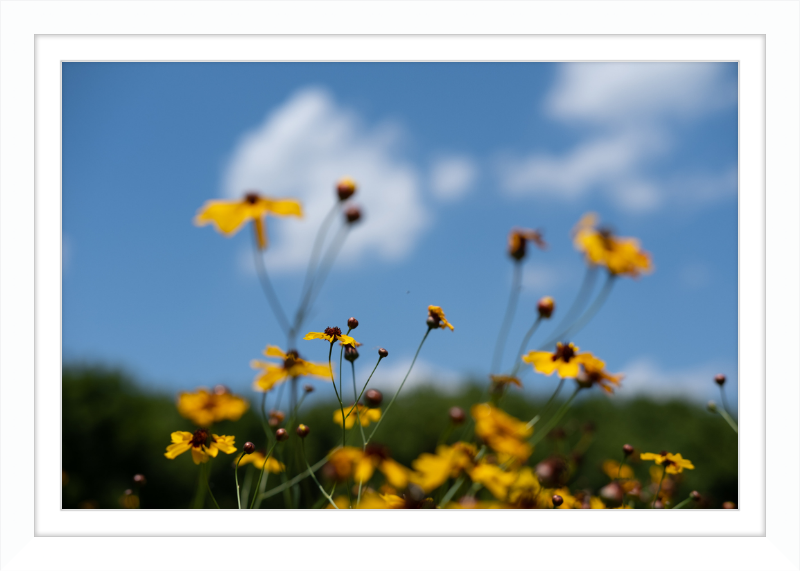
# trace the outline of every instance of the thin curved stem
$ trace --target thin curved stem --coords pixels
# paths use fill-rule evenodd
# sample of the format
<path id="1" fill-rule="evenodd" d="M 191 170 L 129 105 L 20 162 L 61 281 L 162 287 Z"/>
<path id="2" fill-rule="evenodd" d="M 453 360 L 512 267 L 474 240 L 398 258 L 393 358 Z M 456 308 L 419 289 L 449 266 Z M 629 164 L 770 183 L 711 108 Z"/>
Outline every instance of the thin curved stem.
<path id="1" fill-rule="evenodd" d="M 290 330 L 290 325 L 276 294 L 267 273 L 266 267 L 263 260 L 262 255 L 258 247 L 257 238 L 254 244 L 254 255 L 256 268 L 260 283 L 270 306 L 275 317 L 283 331 L 286 335 Z"/>
<path id="2" fill-rule="evenodd" d="M 350 224 L 345 224 L 335 236 L 333 241 L 324 254 L 313 285 L 307 292 L 301 304 L 303 311 L 300 322 L 311 309 L 329 274 L 334 262 L 340 251 L 349 232 Z"/>
<path id="3" fill-rule="evenodd" d="M 561 378 L 555 390 L 551 395 L 549 399 L 543 408 L 541 413 L 537 414 L 526 426 L 530 427 L 534 426 L 548 411 L 551 405 L 559 393 L 564 384 L 565 379 Z"/>
<path id="4" fill-rule="evenodd" d="M 719 385 L 720 389 L 721 396 L 721 400 L 725 411 L 732 419 L 733 416 L 729 407 L 728 408 L 727 400 L 726 398 L 724 389 L 722 385 Z"/>
<path id="5" fill-rule="evenodd" d="M 570 308 L 555 329 L 556 333 L 552 334 L 543 344 L 544 348 L 548 347 L 561 338 L 563 334 L 569 327 L 571 320 L 578 316 L 585 305 L 589 295 L 592 291 L 597 273 L 597 265 L 588 265 L 581 286 L 577 295 Z"/>
<path id="6" fill-rule="evenodd" d="M 522 361 L 521 359 L 532 335 L 537 331 L 542 321 L 542 317 L 540 315 L 535 321 L 524 337 L 518 351 L 516 360 L 510 376 L 515 376 L 521 366 Z"/>
<path id="7" fill-rule="evenodd" d="M 602 289 L 595 300 L 577 322 L 564 331 L 561 337 L 565 339 L 572 335 L 574 335 L 586 326 L 596 314 L 603 305 L 611 291 L 616 280 L 616 275 L 609 273 L 606 281 Z"/>
<path id="8" fill-rule="evenodd" d="M 653 501 L 651 505 L 651 509 L 654 508 L 655 503 L 658 499 L 663 482 L 664 479 L 666 474 L 666 469 L 662 467 L 662 473 L 658 489 L 653 499 Z"/>
<path id="9" fill-rule="evenodd" d="M 209 464 L 205 463 L 206 468 L 205 469 L 205 481 L 206 487 L 211 498 L 216 508 L 221 509 L 211 490 L 209 480 L 209 470 L 208 465 Z"/>
<path id="10" fill-rule="evenodd" d="M 334 342 L 331 340 L 329 352 L 329 367 L 331 375 L 332 384 L 336 395 L 340 405 L 342 424 L 342 447 L 346 447 L 346 435 L 345 416 L 342 398 L 340 396 L 337 390 L 333 372 L 331 359 Z M 352 505 L 350 485 L 347 485 L 348 498 L 350 507 Z M 316 477 L 314 477 L 314 478 L 316 482 Z M 321 485 L 319 489 L 322 489 Z"/>
<path id="11" fill-rule="evenodd" d="M 365 445 L 371 441 L 378 429 L 403 387 L 415 363 L 423 345 L 429 334 L 432 329 L 430 326 L 426 331 L 412 361 L 410 366 L 402 382 L 381 416 L 372 432 L 366 441 Z"/>
<path id="12" fill-rule="evenodd" d="M 542 430 L 536 432 L 530 441 L 530 445 L 534 446 L 544 438 L 560 420 L 566 412 L 570 405 L 581 389 L 581 387 L 577 387 L 576 389 L 566 402 L 561 406 L 554 416 L 550 419 Z"/>
<path id="13" fill-rule="evenodd" d="M 356 404 L 359 402 L 365 391 L 374 373 L 381 361 L 383 357 L 379 356 L 379 358 L 373 370 L 363 388 L 361 392 L 356 399 Z M 349 417 L 352 413 L 355 407 L 350 410 L 345 418 Z"/>
<path id="14" fill-rule="evenodd" d="M 515 261 L 514 266 L 511 289 L 506 310 L 496 342 L 492 363 L 492 372 L 499 372 L 500 363 L 502 359 L 502 355 L 510 327 L 516 307 L 521 287 L 522 263 L 519 261 Z"/>
<path id="15" fill-rule="evenodd" d="M 366 446 L 366 439 L 362 423 L 360 417 L 360 411 L 358 405 L 358 400 L 356 400 L 354 406 L 356 413 L 357 417 L 356 422 L 358 423 L 360 431 L 362 438 L 362 442 L 364 449 Z M 351 365 L 352 373 L 353 384 L 354 398 L 357 398 L 357 391 L 355 371 L 354 365 L 354 361 L 351 361 Z M 360 490 L 360 484 L 359 487 Z"/>
<path id="16" fill-rule="evenodd" d="M 309 464 L 306 457 L 305 452 L 304 446 L 304 442 L 301 438 L 301 449 L 303 458 L 307 467 L 307 470 L 314 481 L 323 495 L 327 498 L 330 503 L 335 509 L 339 509 L 335 502 L 334 502 L 332 498 L 325 490 L 319 482 L 316 477 L 313 470 Z"/>
<path id="17" fill-rule="evenodd" d="M 238 509 L 242 509 L 241 504 L 241 496 L 239 483 L 238 478 L 238 469 L 241 459 L 245 456 L 244 452 L 238 459 L 236 463 L 235 470 L 235 481 L 236 485 L 237 499 Z"/>
<path id="18" fill-rule="evenodd" d="M 690 495 L 689 497 L 685 499 L 671 508 L 672 509 L 679 509 L 683 507 L 685 505 L 692 501 L 692 497 Z"/>
<path id="19" fill-rule="evenodd" d="M 256 486 L 256 490 L 260 488 L 261 481 L 267 465 L 269 459 L 277 443 L 276 441 L 272 445 L 267 454 L 265 458 L 264 464 L 262 466 Z M 254 494 L 250 504 L 249 509 L 253 509 L 256 499 L 259 494 L 255 493 Z"/>

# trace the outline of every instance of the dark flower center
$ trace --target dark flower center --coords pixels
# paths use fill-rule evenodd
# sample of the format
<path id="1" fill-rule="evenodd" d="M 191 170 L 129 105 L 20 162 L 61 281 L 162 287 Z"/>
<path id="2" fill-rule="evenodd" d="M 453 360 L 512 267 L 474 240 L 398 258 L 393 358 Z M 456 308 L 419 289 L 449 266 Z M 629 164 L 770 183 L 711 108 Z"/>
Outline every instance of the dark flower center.
<path id="1" fill-rule="evenodd" d="M 251 192 L 246 194 L 243 201 L 249 204 L 254 204 L 258 201 L 259 197 L 257 193 L 253 192 Z"/>
<path id="2" fill-rule="evenodd" d="M 337 340 L 342 334 L 341 329 L 338 327 L 329 327 L 324 330 L 325 334 L 332 337 L 333 341 Z"/>
<path id="3" fill-rule="evenodd" d="M 286 355 L 286 357 L 284 360 L 284 369 L 287 370 L 291 369 L 300 360 L 299 353 L 295 350 L 289 350 Z"/>
<path id="4" fill-rule="evenodd" d="M 380 458 L 381 460 L 385 460 L 389 458 L 389 451 L 387 447 L 383 445 L 373 443 L 369 443 L 365 449 L 365 453 L 367 456 L 376 457 Z"/>
<path id="5" fill-rule="evenodd" d="M 199 429 L 194 432 L 191 442 L 191 446 L 195 448 L 199 448 L 204 445 L 205 445 L 208 439 L 209 435 L 208 431 L 205 429 Z"/>
<path id="6" fill-rule="evenodd" d="M 613 248 L 614 232 L 608 227 L 602 227 L 598 229 L 598 234 L 602 242 L 604 247 L 609 250 Z"/>
<path id="7" fill-rule="evenodd" d="M 552 361 L 556 361 L 561 360 L 565 363 L 569 363 L 571 359 L 575 356 L 575 352 L 573 347 L 568 344 L 566 345 L 559 345 L 555 353 L 552 358 Z"/>

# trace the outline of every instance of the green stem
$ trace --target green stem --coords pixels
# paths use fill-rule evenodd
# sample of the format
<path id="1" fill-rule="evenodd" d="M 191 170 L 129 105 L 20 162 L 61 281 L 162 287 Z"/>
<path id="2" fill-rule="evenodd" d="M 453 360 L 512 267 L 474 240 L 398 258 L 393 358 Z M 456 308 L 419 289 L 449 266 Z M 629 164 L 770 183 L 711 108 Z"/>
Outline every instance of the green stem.
<path id="1" fill-rule="evenodd" d="M 738 426 L 736 422 L 732 418 L 724 409 L 718 409 L 719 414 L 723 417 L 735 433 L 738 434 Z"/>
<path id="2" fill-rule="evenodd" d="M 237 460 L 235 471 L 235 481 L 236 485 L 237 499 L 238 509 L 242 509 L 241 506 L 241 499 L 240 488 L 238 478 L 238 469 L 241 459 L 245 456 L 244 452 Z"/>
<path id="3" fill-rule="evenodd" d="M 357 417 L 356 422 L 358 423 L 360 431 L 362 438 L 362 442 L 363 448 L 366 448 L 366 439 L 363 426 L 361 422 L 360 415 L 359 404 L 357 399 L 354 405 L 356 411 Z M 354 361 L 351 361 L 351 366 L 353 383 L 354 397 L 355 397 L 357 392 L 356 379 L 354 365 Z M 359 488 L 360 491 L 360 485 Z M 359 495 L 360 498 L 360 492 Z"/>
<path id="4" fill-rule="evenodd" d="M 499 368 L 504 348 L 519 296 L 521 282 L 522 266 L 521 261 L 515 261 L 514 266 L 511 289 L 506 310 L 496 342 L 492 363 L 492 373 L 499 372 Z"/>
<path id="5" fill-rule="evenodd" d="M 203 483 L 205 475 L 207 464 L 201 464 L 198 474 L 197 490 L 196 495 L 194 501 L 194 509 L 202 509 L 204 505 L 205 501 L 205 496 L 206 488 Z"/>
<path id="6" fill-rule="evenodd" d="M 342 379 L 343 378 L 342 371 L 342 362 L 343 352 L 345 348 L 343 344 L 340 348 L 339 365 L 339 372 L 340 376 L 339 387 L 339 392 L 343 398 Z M 351 332 L 352 328 L 348 328 L 347 335 Z"/>
<path id="7" fill-rule="evenodd" d="M 691 496 L 674 506 L 670 509 L 679 509 L 690 502 L 692 500 Z"/>
<path id="8" fill-rule="evenodd" d="M 342 424 L 342 447 L 346 447 L 346 437 L 345 416 L 342 398 L 340 396 L 337 390 L 333 372 L 331 359 L 334 342 L 331 340 L 329 352 L 329 367 L 331 374 L 331 378 L 334 390 L 340 405 Z M 349 504 L 348 505 L 352 508 L 352 503 L 350 486 L 348 484 L 347 489 Z M 312 476 L 316 482 L 316 478 L 312 472 Z"/>
<path id="9" fill-rule="evenodd" d="M 610 293 L 616 280 L 614 274 L 609 273 L 606 281 L 602 289 L 593 303 L 580 318 L 579 320 L 562 333 L 561 337 L 565 339 L 572 335 L 573 336 L 587 325 L 603 305 Z"/>
<path id="10" fill-rule="evenodd" d="M 265 458 L 264 464 L 262 466 L 256 486 L 257 490 L 260 487 L 261 481 L 267 465 L 267 463 L 271 455 L 273 450 L 277 444 L 276 441 L 269 450 Z M 250 504 L 249 509 L 253 509 L 256 499 L 259 494 L 255 493 L 254 494 Z"/>
<path id="11" fill-rule="evenodd" d="M 653 501 L 651 505 L 651 509 L 654 508 L 654 505 L 658 498 L 666 473 L 666 469 L 662 467 L 662 473 L 657 492 L 656 493 L 653 499 Z"/>
<path id="12" fill-rule="evenodd" d="M 732 420 L 733 415 L 731 414 L 729 406 L 728 408 L 727 400 L 726 398 L 724 389 L 722 385 L 720 385 L 720 388 L 721 398 L 724 410 L 727 414 L 730 419 Z M 737 430 L 736 429 L 738 435 L 738 428 Z M 728 420 L 728 418 L 725 419 Z M 729 423 L 730 425 L 730 420 Z"/>
<path id="13" fill-rule="evenodd" d="M 209 475 L 210 469 L 207 467 L 204 472 L 205 472 L 205 482 L 207 490 L 216 508 L 221 509 L 211 490 L 209 480 Z M 204 464 L 207 466 L 207 463 Z"/>
<path id="14" fill-rule="evenodd" d="M 440 502 L 439 507 L 443 507 L 450 501 L 457 491 L 461 486 L 465 480 L 465 475 L 461 474 L 456 480 L 455 482 L 447 492 Z"/>
<path id="15" fill-rule="evenodd" d="M 335 509 L 339 509 L 335 503 L 332 498 L 325 490 L 319 482 L 316 477 L 312 469 L 307 460 L 305 453 L 304 445 L 304 441 L 301 439 L 301 449 L 303 458 L 307 467 L 309 473 L 323 495 L 327 498 L 330 503 Z"/>
<path id="16" fill-rule="evenodd" d="M 615 479 L 616 480 L 620 480 L 621 470 L 627 459 L 627 455 L 623 454 L 623 458 L 619 465 L 618 473 Z"/>
<path id="17" fill-rule="evenodd" d="M 548 411 L 563 386 L 565 379 L 561 378 L 556 388 L 543 408 L 541 413 L 537 414 L 526 426 L 530 427 L 534 426 Z"/>
<path id="18" fill-rule="evenodd" d="M 423 337 L 410 366 L 402 382 L 381 416 L 381 417 L 370 435 L 366 441 L 366 445 L 371 441 L 380 425 L 402 389 L 415 363 L 423 345 L 433 327 L 429 327 Z"/>
<path id="19" fill-rule="evenodd" d="M 539 442 L 549 433 L 561 419 L 568 409 L 570 405 L 581 389 L 581 387 L 577 387 L 576 389 L 566 402 L 562 405 L 541 431 L 537 431 L 532 438 L 530 444 L 531 446 L 535 446 Z"/>
<path id="20" fill-rule="evenodd" d="M 570 321 L 578 315 L 583 308 L 593 287 L 597 273 L 597 266 L 589 264 L 587 268 L 582 284 L 578 293 L 570 308 L 555 329 L 556 333 L 547 338 L 540 350 L 546 349 L 550 347 L 562 337 L 563 333 L 567 331 L 571 325 Z"/>
<path id="21" fill-rule="evenodd" d="M 356 403 L 358 403 L 363 395 L 374 373 L 377 368 L 383 357 L 379 356 L 379 358 L 373 370 L 363 388 L 361 392 L 356 399 Z M 351 413 L 356 409 L 352 407 L 345 418 L 349 417 Z"/>
<path id="22" fill-rule="evenodd" d="M 254 231 L 254 254 L 257 271 L 262 288 L 266 296 L 271 309 L 282 330 L 287 334 L 290 330 L 290 326 L 272 285 L 267 273 L 266 268 L 257 243 L 257 237 Z"/>
<path id="23" fill-rule="evenodd" d="M 539 325 L 540 326 L 542 319 L 540 315 L 535 321 L 524 337 L 522 342 L 518 351 L 517 358 L 510 376 L 515 376 L 521 366 L 522 361 L 521 359 L 528 344 L 532 336 L 538 329 Z"/>

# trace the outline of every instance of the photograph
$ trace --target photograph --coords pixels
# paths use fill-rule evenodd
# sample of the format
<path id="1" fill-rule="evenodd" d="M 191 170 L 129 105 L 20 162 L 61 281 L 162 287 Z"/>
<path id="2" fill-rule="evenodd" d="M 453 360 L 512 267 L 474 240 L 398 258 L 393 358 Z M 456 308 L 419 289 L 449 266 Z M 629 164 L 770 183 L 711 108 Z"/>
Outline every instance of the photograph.
<path id="1" fill-rule="evenodd" d="M 103 509 L 739 509 L 739 65 L 736 61 L 582 62 L 61 62 L 61 506 L 62 510 Z"/>

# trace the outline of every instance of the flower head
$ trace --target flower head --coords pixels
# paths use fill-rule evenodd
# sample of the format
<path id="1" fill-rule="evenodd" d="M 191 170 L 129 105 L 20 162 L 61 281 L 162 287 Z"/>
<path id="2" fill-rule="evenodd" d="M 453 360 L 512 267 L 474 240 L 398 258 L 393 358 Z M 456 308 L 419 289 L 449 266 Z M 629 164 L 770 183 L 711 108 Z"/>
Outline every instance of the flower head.
<path id="1" fill-rule="evenodd" d="M 383 473 L 388 483 L 393 487 L 402 489 L 408 485 L 410 470 L 390 458 L 387 447 L 371 443 L 363 450 L 353 447 L 338 448 L 330 454 L 328 461 L 333 475 L 338 481 L 344 481 L 352 477 L 353 481 L 365 483 L 371 479 L 376 468 Z"/>
<path id="2" fill-rule="evenodd" d="M 536 371 L 549 376 L 555 371 L 562 378 L 573 378 L 577 377 L 580 371 L 580 365 L 596 360 L 590 353 L 578 354 L 578 348 L 571 343 L 565 344 L 559 342 L 554 353 L 542 351 L 532 351 L 522 357 L 522 360 L 532 365 Z"/>
<path id="3" fill-rule="evenodd" d="M 274 199 L 251 192 L 247 194 L 240 200 L 213 200 L 207 201 L 197 214 L 194 221 L 195 225 L 202 226 L 211 223 L 215 225 L 218 231 L 227 236 L 234 235 L 248 220 L 253 222 L 258 242 L 259 248 L 263 250 L 267 247 L 267 239 L 264 219 L 266 215 L 303 217 L 302 207 L 299 201 L 291 199 Z"/>
<path id="4" fill-rule="evenodd" d="M 429 325 L 432 329 L 438 327 L 442 329 L 449 328 L 452 332 L 454 329 L 453 325 L 446 320 L 445 315 L 441 307 L 437 306 L 429 305 L 428 310 L 429 317 L 428 318 Z"/>
<path id="5" fill-rule="evenodd" d="M 614 393 L 614 387 L 618 387 L 623 375 L 619 374 L 611 374 L 606 371 L 604 362 L 596 358 L 586 359 L 582 364 L 582 369 L 577 378 L 578 382 L 583 386 L 587 388 L 595 384 L 607 392 Z"/>
<path id="6" fill-rule="evenodd" d="M 525 441 L 533 434 L 533 429 L 523 422 L 507 414 L 501 410 L 487 403 L 473 405 L 471 412 L 475 422 L 475 434 L 487 443 L 489 447 L 499 454 L 505 455 L 512 459 L 522 462 L 526 461 L 532 452 L 532 447 Z"/>
<path id="7" fill-rule="evenodd" d="M 587 260 L 590 264 L 605 266 L 612 275 L 628 275 L 632 277 L 637 277 L 642 273 L 650 273 L 653 268 L 649 254 L 641 249 L 638 241 L 634 238 L 625 238 L 617 237 L 607 228 L 596 228 L 597 217 L 593 212 L 583 216 L 573 231 L 574 244 L 577 249 L 585 254 Z"/>
<path id="8" fill-rule="evenodd" d="M 424 453 L 411 463 L 415 471 L 411 475 L 411 481 L 427 493 L 437 488 L 451 478 L 457 477 L 460 473 L 473 465 L 477 452 L 474 445 L 463 442 L 457 442 L 451 446 L 439 445 L 435 454 Z"/>
<path id="9" fill-rule="evenodd" d="M 276 474 L 285 471 L 285 465 L 273 457 L 271 455 L 268 459 L 263 450 L 260 450 L 248 455 L 244 455 L 239 463 L 241 465 L 252 464 L 259 470 L 263 469 L 268 472 Z M 264 467 L 265 461 L 266 463 L 266 467 Z"/>
<path id="10" fill-rule="evenodd" d="M 194 463 L 198 464 L 207 462 L 209 457 L 216 457 L 220 450 L 227 454 L 231 454 L 235 452 L 234 441 L 234 436 L 219 436 L 215 434 L 210 434 L 207 429 L 201 428 L 192 433 L 183 431 L 176 431 L 171 434 L 172 443 L 167 447 L 166 458 L 173 459 L 184 452 L 191 450 Z"/>
<path id="11" fill-rule="evenodd" d="M 515 472 L 507 472 L 497 465 L 482 461 L 469 470 L 469 475 L 472 481 L 481 484 L 485 487 L 498 499 L 504 501 L 507 497 L 509 493 L 509 487 L 519 478 Z"/>
<path id="12" fill-rule="evenodd" d="M 212 392 L 202 387 L 193 392 L 182 392 L 178 394 L 177 408 L 179 413 L 199 426 L 205 427 L 224 420 L 236 421 L 248 410 L 249 406 L 248 402 L 240 397 L 232 394 L 225 387 L 219 386 Z"/>
<path id="13" fill-rule="evenodd" d="M 667 474 L 677 474 L 683 472 L 684 469 L 694 469 L 693 464 L 687 459 L 682 458 L 681 454 L 674 454 L 663 451 L 659 454 L 651 453 L 642 453 L 639 457 L 643 460 L 653 460 L 658 465 L 663 465 Z"/>
<path id="14" fill-rule="evenodd" d="M 268 357 L 282 359 L 283 363 L 279 365 L 258 360 L 251 361 L 251 367 L 255 369 L 262 369 L 255 378 L 253 387 L 255 391 L 265 392 L 289 378 L 303 376 L 314 376 L 322 378 L 328 378 L 329 371 L 326 365 L 312 363 L 304 360 L 300 357 L 297 351 L 291 350 L 286 353 L 276 346 L 268 346 L 263 353 Z"/>
<path id="15" fill-rule="evenodd" d="M 493 383 L 497 385 L 508 385 L 512 384 L 522 389 L 522 385 L 520 381 L 517 377 L 508 375 L 490 375 L 490 378 Z"/>
<path id="16" fill-rule="evenodd" d="M 526 254 L 527 241 L 532 241 L 541 249 L 546 249 L 547 245 L 544 241 L 540 231 L 527 229 L 513 228 L 508 236 L 508 252 L 511 257 L 518 261 L 522 260 Z"/>
<path id="17" fill-rule="evenodd" d="M 344 421 L 345 429 L 351 429 L 355 424 L 356 420 L 360 419 L 361 426 L 366 427 L 371 423 L 380 420 L 381 412 L 379 408 L 369 408 L 359 403 L 358 405 L 352 406 L 347 413 Z M 333 414 L 333 420 L 337 425 L 342 426 L 342 420 L 341 409 L 336 409 Z"/>
<path id="18" fill-rule="evenodd" d="M 342 346 L 349 345 L 355 347 L 356 345 L 360 345 L 355 339 L 347 335 L 343 334 L 339 327 L 328 327 L 322 332 L 310 332 L 303 338 L 304 340 L 323 339 L 333 344 L 338 340 Z"/>

